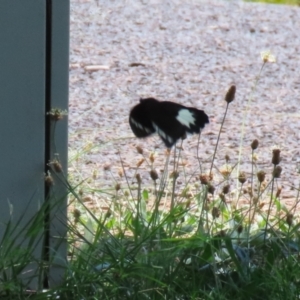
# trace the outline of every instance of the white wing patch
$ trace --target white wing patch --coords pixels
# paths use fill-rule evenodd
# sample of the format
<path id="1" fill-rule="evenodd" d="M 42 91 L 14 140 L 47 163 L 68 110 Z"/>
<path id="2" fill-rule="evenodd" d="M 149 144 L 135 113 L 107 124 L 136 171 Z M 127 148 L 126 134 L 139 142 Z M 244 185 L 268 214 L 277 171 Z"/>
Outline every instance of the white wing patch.
<path id="1" fill-rule="evenodd" d="M 174 143 L 173 142 L 173 138 L 167 135 L 166 134 L 166 133 L 159 128 L 153 121 L 152 124 L 154 128 L 158 134 L 160 136 L 164 139 L 168 141 L 169 141 L 170 144 Z"/>
<path id="2" fill-rule="evenodd" d="M 191 110 L 185 109 L 181 109 L 176 117 L 176 118 L 181 124 L 186 126 L 186 127 L 190 128 L 190 125 L 193 124 L 194 126 L 195 122 L 195 119 L 193 113 L 189 111 Z"/>
<path id="3" fill-rule="evenodd" d="M 151 132 L 151 130 L 147 129 L 149 128 L 143 127 L 140 123 L 136 122 L 133 118 L 130 118 L 130 120 L 132 123 L 133 124 L 138 128 L 145 131 L 146 133 L 150 134 Z"/>

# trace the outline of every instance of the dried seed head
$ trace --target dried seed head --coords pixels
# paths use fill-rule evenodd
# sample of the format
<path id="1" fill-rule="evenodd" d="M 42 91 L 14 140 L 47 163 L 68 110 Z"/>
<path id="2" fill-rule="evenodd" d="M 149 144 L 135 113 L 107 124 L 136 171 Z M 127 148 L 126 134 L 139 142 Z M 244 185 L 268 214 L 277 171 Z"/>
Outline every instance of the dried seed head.
<path id="1" fill-rule="evenodd" d="M 273 152 L 272 159 L 272 164 L 277 165 L 279 164 L 281 160 L 280 155 L 280 151 L 281 153 L 280 149 L 276 148 L 277 149 L 273 149 L 272 154 Z"/>
<path id="2" fill-rule="evenodd" d="M 263 202 L 259 204 L 259 208 L 260 210 L 264 207 L 266 203 L 264 202 Z"/>
<path id="3" fill-rule="evenodd" d="M 154 163 L 155 159 L 154 153 L 151 153 L 149 157 L 150 162 L 153 163 Z"/>
<path id="4" fill-rule="evenodd" d="M 275 63 L 276 61 L 276 57 L 269 51 L 271 50 L 266 50 L 268 51 L 262 51 L 261 54 L 261 58 L 263 62 L 263 63 L 267 63 L 267 62 L 271 63 Z"/>
<path id="5" fill-rule="evenodd" d="M 235 97 L 236 87 L 235 85 L 232 85 L 227 92 L 225 97 L 225 101 L 229 104 L 230 103 L 234 100 Z"/>
<path id="6" fill-rule="evenodd" d="M 207 189 L 208 193 L 212 194 L 213 195 L 215 191 L 215 187 L 210 183 L 207 185 Z"/>
<path id="7" fill-rule="evenodd" d="M 247 180 L 245 172 L 240 172 L 238 178 L 239 182 L 242 184 L 244 184 Z"/>
<path id="8" fill-rule="evenodd" d="M 118 174 L 121 179 L 124 175 L 123 169 L 120 168 L 118 171 Z"/>
<path id="9" fill-rule="evenodd" d="M 186 201 L 185 206 L 187 208 L 189 208 L 191 205 L 191 199 L 190 199 Z"/>
<path id="10" fill-rule="evenodd" d="M 158 175 L 157 171 L 152 169 L 150 172 L 150 176 L 153 181 L 156 181 L 158 179 Z"/>
<path id="11" fill-rule="evenodd" d="M 217 236 L 222 238 L 226 237 L 226 231 L 225 230 L 221 230 L 217 235 Z"/>
<path id="12" fill-rule="evenodd" d="M 280 178 L 282 170 L 282 167 L 280 166 L 276 166 L 273 171 L 273 177 L 276 178 Z"/>
<path id="13" fill-rule="evenodd" d="M 223 185 L 222 193 L 225 194 L 225 195 L 229 193 L 230 189 L 230 185 L 228 184 L 224 186 Z"/>
<path id="14" fill-rule="evenodd" d="M 53 169 L 56 171 L 54 172 L 61 173 L 63 171 L 62 167 L 60 163 L 57 158 L 55 158 L 51 161 L 50 161 L 48 165 L 51 166 L 53 166 Z"/>
<path id="15" fill-rule="evenodd" d="M 222 193 L 219 194 L 220 200 L 224 203 L 226 203 L 226 198 L 224 194 Z"/>
<path id="16" fill-rule="evenodd" d="M 45 176 L 45 179 L 44 179 L 47 186 L 50 187 L 54 185 L 54 180 L 52 176 L 51 175 L 50 171 L 49 170 Z"/>
<path id="17" fill-rule="evenodd" d="M 84 192 L 83 193 L 83 189 L 80 189 L 78 193 L 81 197 L 82 196 Z"/>
<path id="18" fill-rule="evenodd" d="M 139 160 L 137 164 L 137 168 L 138 168 L 142 165 L 145 160 L 144 158 L 143 158 Z"/>
<path id="19" fill-rule="evenodd" d="M 109 164 L 105 164 L 103 167 L 104 171 L 109 171 L 111 169 L 111 165 Z"/>
<path id="20" fill-rule="evenodd" d="M 138 183 L 139 185 L 141 182 L 141 177 L 139 173 L 138 172 L 135 176 Z"/>
<path id="21" fill-rule="evenodd" d="M 77 223 L 78 223 L 81 215 L 81 212 L 77 209 L 75 208 L 73 212 L 74 222 Z"/>
<path id="22" fill-rule="evenodd" d="M 237 228 L 237 231 L 239 235 L 242 233 L 243 229 L 243 225 L 241 224 L 239 224 Z"/>
<path id="23" fill-rule="evenodd" d="M 139 154 L 143 154 L 143 149 L 139 146 L 137 146 L 136 149 Z"/>
<path id="24" fill-rule="evenodd" d="M 248 186 L 248 191 L 247 191 L 250 197 L 252 198 L 253 196 L 253 192 L 251 186 Z"/>
<path id="25" fill-rule="evenodd" d="M 122 188 L 121 187 L 120 183 L 116 183 L 115 188 L 116 191 L 118 191 Z"/>
<path id="26" fill-rule="evenodd" d="M 282 190 L 282 187 L 278 187 L 277 191 L 276 192 L 276 198 L 279 198 L 280 195 Z"/>
<path id="27" fill-rule="evenodd" d="M 201 184 L 206 185 L 208 184 L 210 180 L 209 181 L 209 176 L 205 174 L 200 175 L 199 177 Z"/>
<path id="28" fill-rule="evenodd" d="M 68 115 L 67 111 L 65 110 L 64 110 L 57 108 L 53 108 L 46 114 L 51 116 L 50 117 L 50 118 L 55 121 L 57 121 L 62 120 L 64 116 Z"/>
<path id="29" fill-rule="evenodd" d="M 262 183 L 265 179 L 266 172 L 265 174 L 265 172 L 261 170 L 262 171 L 257 172 L 257 177 L 259 182 Z"/>
<path id="30" fill-rule="evenodd" d="M 253 197 L 253 204 L 256 205 L 258 204 L 259 200 L 259 198 L 257 197 Z"/>
<path id="31" fill-rule="evenodd" d="M 225 158 L 226 163 L 228 163 L 230 160 L 230 158 L 228 154 L 227 155 L 226 153 Z"/>
<path id="32" fill-rule="evenodd" d="M 256 150 L 258 148 L 259 142 L 257 139 L 254 139 L 251 144 L 251 146 L 252 150 Z"/>
<path id="33" fill-rule="evenodd" d="M 93 172 L 92 177 L 95 181 L 96 180 L 98 176 L 98 171 L 95 169 Z"/>
<path id="34" fill-rule="evenodd" d="M 291 225 L 292 227 L 293 219 L 293 214 L 289 213 L 286 215 L 286 221 L 290 228 Z"/>
<path id="35" fill-rule="evenodd" d="M 232 167 L 230 165 L 226 164 L 225 166 L 221 167 L 220 172 L 224 177 L 225 179 L 228 178 L 232 171 Z"/>
<path id="36" fill-rule="evenodd" d="M 171 172 L 169 177 L 172 178 L 177 179 L 179 176 L 179 172 L 178 171 L 175 171 Z"/>
<path id="37" fill-rule="evenodd" d="M 213 207 L 212 212 L 213 219 L 215 219 L 219 217 L 220 215 L 220 209 L 216 207 Z"/>
<path id="38" fill-rule="evenodd" d="M 112 213 L 111 209 L 108 209 L 106 213 L 105 217 L 108 218 L 112 215 Z"/>
<path id="39" fill-rule="evenodd" d="M 126 197 L 130 197 L 128 196 L 130 195 L 128 190 L 125 190 L 124 192 L 124 196 Z"/>

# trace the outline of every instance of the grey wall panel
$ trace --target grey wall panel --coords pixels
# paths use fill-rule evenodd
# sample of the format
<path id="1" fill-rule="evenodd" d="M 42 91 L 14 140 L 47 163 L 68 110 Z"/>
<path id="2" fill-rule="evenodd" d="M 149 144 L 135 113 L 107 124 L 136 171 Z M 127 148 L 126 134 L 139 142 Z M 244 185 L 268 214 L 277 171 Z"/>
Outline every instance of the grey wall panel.
<path id="1" fill-rule="evenodd" d="M 45 105 L 44 101 L 45 93 L 45 2 L 32 0 L 21 1 L 7 0 L 0 0 L 0 7 L 0 129 L 0 223 L 0 238 L 9 218 L 9 211 L 8 200 L 13 206 L 13 220 L 17 221 L 23 215 L 23 224 L 27 222 L 38 209 L 44 198 L 44 181 L 43 177 L 44 167 L 44 147 L 45 123 L 44 119 Z M 41 254 L 41 244 L 36 250 L 36 257 Z M 28 208 L 24 216 L 26 207 Z"/>

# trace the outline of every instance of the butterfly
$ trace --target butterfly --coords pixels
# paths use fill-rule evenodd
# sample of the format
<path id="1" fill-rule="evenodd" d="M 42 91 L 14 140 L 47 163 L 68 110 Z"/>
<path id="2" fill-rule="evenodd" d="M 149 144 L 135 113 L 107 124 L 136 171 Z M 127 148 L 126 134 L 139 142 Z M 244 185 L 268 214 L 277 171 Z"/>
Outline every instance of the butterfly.
<path id="1" fill-rule="evenodd" d="M 167 148 L 171 148 L 180 138 L 184 138 L 189 133 L 195 133 L 199 134 L 205 125 L 209 123 L 209 118 L 205 112 L 192 107 L 187 107 L 180 104 L 168 101 L 159 101 L 153 98 L 146 98 L 144 99 L 140 99 L 140 103 L 133 107 L 130 112 L 129 119 L 129 123 L 132 130 L 136 137 L 140 138 L 144 138 L 153 134 L 157 133 L 165 144 Z"/>

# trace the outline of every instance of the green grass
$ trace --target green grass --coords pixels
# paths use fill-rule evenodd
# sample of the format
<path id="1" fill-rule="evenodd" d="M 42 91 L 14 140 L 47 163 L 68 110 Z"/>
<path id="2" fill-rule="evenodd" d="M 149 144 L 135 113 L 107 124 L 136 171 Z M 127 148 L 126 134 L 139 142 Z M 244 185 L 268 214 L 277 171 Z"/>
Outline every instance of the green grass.
<path id="1" fill-rule="evenodd" d="M 242 160 L 230 161 L 226 155 L 224 166 L 215 166 L 215 154 L 219 151 L 217 142 L 207 173 L 201 173 L 202 163 L 199 157 L 198 184 L 191 184 L 189 173 L 185 166 L 180 164 L 182 151 L 161 154 L 168 162 L 168 155 L 174 156 L 173 162 L 161 166 L 154 154 L 146 155 L 145 149 L 137 148 L 138 162 L 133 179 L 128 175 L 128 171 L 122 163 L 119 175 L 127 184 L 121 187 L 118 178 L 113 177 L 111 190 L 103 190 L 93 186 L 93 181 L 77 183 L 75 176 L 69 181 L 64 178 L 69 193 L 70 211 L 68 223 L 68 262 L 64 271 L 64 278 L 59 286 L 43 291 L 42 279 L 50 264 L 39 260 L 33 254 L 35 246 L 42 241 L 45 210 L 50 209 L 45 205 L 16 237 L 15 233 L 19 223 L 9 222 L 4 236 L 0 244 L 0 299 L 139 299 L 273 299 L 296 299 L 300 297 L 299 238 L 299 225 L 296 210 L 299 200 L 299 186 L 296 190 L 294 206 L 288 210 L 281 202 L 280 173 L 280 149 L 275 148 L 270 156 L 270 171 L 261 170 L 255 155 L 260 143 L 255 140 L 248 146 L 252 153 L 252 168 L 250 173 L 244 173 Z M 106 209 L 87 205 L 87 192 L 104 199 L 110 203 Z M 248 100 L 249 107 L 259 79 L 272 57 L 267 51 L 263 56 L 263 64 Z M 218 139 L 235 94 L 235 88 L 231 87 L 225 97 L 226 108 Z M 140 173 L 140 164 L 147 164 L 152 182 L 149 186 L 142 183 Z M 27 265 L 33 263 L 37 265 L 36 272 L 29 277 L 27 282 L 20 279 Z M 38 280 L 38 291 L 25 292 L 31 280 Z M 178 174 L 185 174 L 184 188 L 178 189 Z M 49 164 L 59 173 L 59 161 Z M 155 170 L 164 168 L 164 172 L 159 176 Z M 241 132 L 241 145 L 245 137 Z M 247 109 L 244 113 L 245 120 L 247 116 Z M 91 148 L 82 151 L 87 153 Z"/>
<path id="2" fill-rule="evenodd" d="M 248 2 L 257 2 L 273 4 L 277 4 L 294 5 L 300 5 L 300 0 L 245 0 Z"/>

